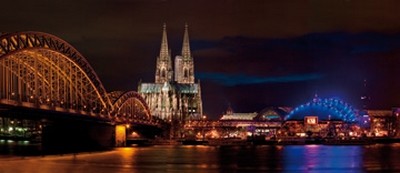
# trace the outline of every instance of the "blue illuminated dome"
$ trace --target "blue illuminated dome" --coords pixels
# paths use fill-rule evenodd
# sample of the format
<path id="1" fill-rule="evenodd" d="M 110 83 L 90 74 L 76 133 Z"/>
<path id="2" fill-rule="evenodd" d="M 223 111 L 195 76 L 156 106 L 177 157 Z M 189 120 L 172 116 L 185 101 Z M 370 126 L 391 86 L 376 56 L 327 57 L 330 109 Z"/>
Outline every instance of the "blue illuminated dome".
<path id="1" fill-rule="evenodd" d="M 259 121 L 266 121 L 279 122 L 283 121 L 284 117 L 288 114 L 289 111 L 287 110 L 290 108 L 282 107 L 270 107 L 263 109 L 254 119 L 254 120 Z"/>
<path id="2" fill-rule="evenodd" d="M 348 104 L 341 100 L 333 98 L 326 99 L 322 99 L 315 97 L 312 101 L 305 104 L 299 106 L 292 110 L 285 118 L 285 120 L 303 120 L 305 116 L 318 116 L 319 121 L 335 120 L 339 121 L 350 122 L 356 122 L 356 113 L 354 109 Z"/>

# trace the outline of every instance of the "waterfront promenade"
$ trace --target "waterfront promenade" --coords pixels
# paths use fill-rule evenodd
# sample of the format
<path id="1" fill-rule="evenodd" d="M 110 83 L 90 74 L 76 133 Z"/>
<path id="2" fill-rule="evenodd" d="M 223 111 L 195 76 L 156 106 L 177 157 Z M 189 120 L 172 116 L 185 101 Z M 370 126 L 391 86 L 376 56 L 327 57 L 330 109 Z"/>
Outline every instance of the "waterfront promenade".
<path id="1" fill-rule="evenodd" d="M 256 139 L 251 140 L 251 139 L 246 140 L 242 139 L 233 138 L 229 139 L 216 139 L 194 140 L 140 140 L 135 143 L 135 141 L 130 141 L 129 145 L 136 144 L 140 146 L 147 145 L 147 146 L 156 145 L 197 145 L 220 146 L 224 146 L 228 145 L 231 146 L 254 145 L 307 145 L 311 144 L 324 145 L 362 145 L 383 144 L 400 143 L 400 138 L 359 138 L 351 139 L 329 138 L 306 138 L 286 137 L 284 138 L 280 138 L 272 140 Z"/>

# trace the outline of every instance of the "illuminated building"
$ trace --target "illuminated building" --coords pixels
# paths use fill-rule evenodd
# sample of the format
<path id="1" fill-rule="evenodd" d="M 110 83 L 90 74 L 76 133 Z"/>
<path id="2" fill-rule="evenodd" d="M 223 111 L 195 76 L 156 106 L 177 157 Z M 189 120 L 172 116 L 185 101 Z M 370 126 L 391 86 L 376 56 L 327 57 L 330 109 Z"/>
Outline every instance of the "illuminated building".
<path id="1" fill-rule="evenodd" d="M 190 49 L 189 41 L 188 26 L 185 25 L 183 44 L 181 54 L 175 57 L 175 68 L 173 68 L 173 64 L 171 58 L 171 53 L 168 46 L 166 26 L 164 23 L 160 52 L 156 62 L 155 79 L 155 83 L 139 83 L 138 88 L 138 92 L 143 96 L 149 107 L 152 114 L 153 115 L 168 121 L 175 122 L 176 129 L 178 129 L 188 120 L 201 119 L 202 115 L 202 104 L 200 83 L 195 83 L 194 70 L 194 64 Z"/>
<path id="2" fill-rule="evenodd" d="M 393 110 L 367 110 L 367 114 L 369 115 L 370 119 L 370 127 L 371 135 L 379 137 L 388 136 L 396 136 L 397 134 L 397 130 L 398 122 L 397 124 L 398 114 L 396 109 Z"/>
<path id="3" fill-rule="evenodd" d="M 236 113 L 231 109 L 233 108 L 229 107 L 228 108 L 225 114 L 219 119 L 222 121 L 253 121 L 253 120 L 257 115 L 257 113 L 256 112 L 250 113 Z"/>
<path id="4" fill-rule="evenodd" d="M 254 119 L 255 121 L 262 122 L 283 122 L 284 118 L 292 109 L 293 108 L 287 107 L 267 107 L 259 112 L 258 114 Z"/>
<path id="5" fill-rule="evenodd" d="M 231 107 L 229 106 L 226 112 L 220 119 L 214 127 L 219 130 L 221 137 L 227 138 L 234 137 L 238 137 L 245 138 L 251 136 L 255 136 L 270 137 L 275 136 L 280 128 L 283 121 L 284 116 L 287 115 L 287 109 L 291 108 L 275 107 L 269 107 L 264 109 L 258 113 L 257 112 L 249 113 L 235 113 Z"/>
<path id="6" fill-rule="evenodd" d="M 35 121 L 31 120 L 21 119 L 15 119 L 7 117 L 0 117 L 0 138 L 5 139 L 10 139 L 31 140 L 35 140 L 39 138 L 40 138 L 41 129 L 39 128 L 40 124 L 40 122 Z"/>

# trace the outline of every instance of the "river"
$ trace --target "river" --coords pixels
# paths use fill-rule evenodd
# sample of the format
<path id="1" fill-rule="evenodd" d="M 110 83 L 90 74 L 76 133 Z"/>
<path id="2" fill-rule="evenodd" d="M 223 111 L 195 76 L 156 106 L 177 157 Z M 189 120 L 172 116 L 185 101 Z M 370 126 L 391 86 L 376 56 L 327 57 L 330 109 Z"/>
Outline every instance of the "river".
<path id="1" fill-rule="evenodd" d="M 374 144 L 376 145 L 356 146 L 301 145 L 273 146 L 222 146 L 218 147 L 212 146 L 165 146 L 133 147 L 117 148 L 110 151 L 61 155 L 33 156 L 9 156 L 0 157 L 0 172 L 11 172 L 15 173 L 24 172 L 55 172 L 59 173 L 80 172 L 91 173 L 114 172 L 152 172 L 150 173 L 159 172 L 194 173 L 231 172 L 400 172 L 400 144 Z"/>

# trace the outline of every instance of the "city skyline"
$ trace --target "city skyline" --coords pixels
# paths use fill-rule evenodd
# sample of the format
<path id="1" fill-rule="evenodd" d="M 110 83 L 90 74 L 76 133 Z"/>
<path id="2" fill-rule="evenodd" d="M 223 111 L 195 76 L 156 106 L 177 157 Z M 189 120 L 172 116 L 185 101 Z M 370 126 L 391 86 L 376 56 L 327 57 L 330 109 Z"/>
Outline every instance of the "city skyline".
<path id="1" fill-rule="evenodd" d="M 356 106 L 362 94 L 363 81 L 367 79 L 372 100 L 371 107 L 388 109 L 400 105 L 399 93 L 400 82 L 396 81 L 396 76 L 400 71 L 397 67 L 400 62 L 400 33 L 399 15 L 400 2 L 392 1 L 310 1 L 306 3 L 298 1 L 255 1 L 247 2 L 239 1 L 207 2 L 165 1 L 158 0 L 146 1 L 129 1 L 125 0 L 113 1 L 86 1 L 58 2 L 42 0 L 33 2 L 4 2 L 0 8 L 3 12 L 0 16 L 5 20 L 0 32 L 9 32 L 33 30 L 50 33 L 67 41 L 86 57 L 100 78 L 108 92 L 116 90 L 136 90 L 139 81 L 154 82 L 154 68 L 159 51 L 163 22 L 167 24 L 169 41 L 173 56 L 179 54 L 185 22 L 189 24 L 190 43 L 195 63 L 196 80 L 201 79 L 204 113 L 216 119 L 231 104 L 234 110 L 240 112 L 251 112 L 258 111 L 268 106 L 296 106 L 306 102 L 317 93 L 322 97 L 339 97 Z"/>

